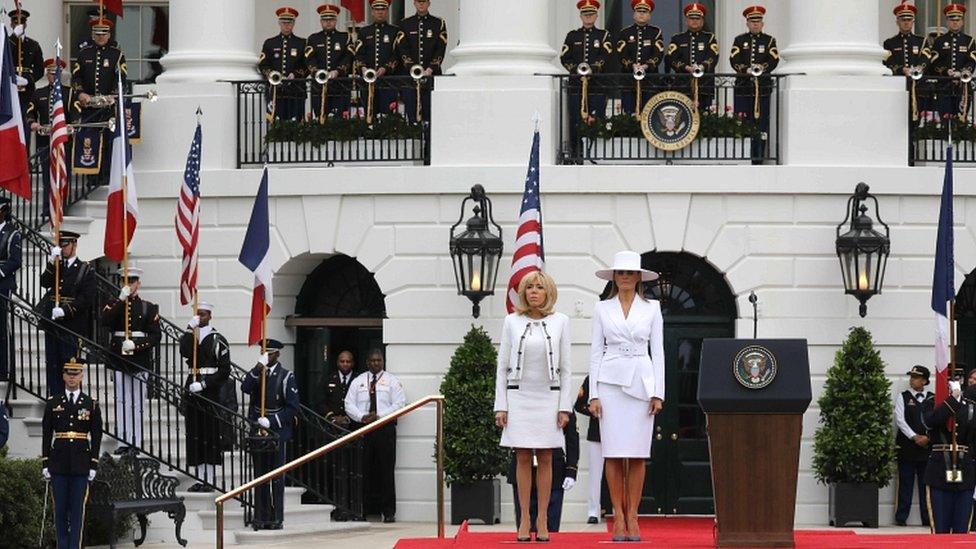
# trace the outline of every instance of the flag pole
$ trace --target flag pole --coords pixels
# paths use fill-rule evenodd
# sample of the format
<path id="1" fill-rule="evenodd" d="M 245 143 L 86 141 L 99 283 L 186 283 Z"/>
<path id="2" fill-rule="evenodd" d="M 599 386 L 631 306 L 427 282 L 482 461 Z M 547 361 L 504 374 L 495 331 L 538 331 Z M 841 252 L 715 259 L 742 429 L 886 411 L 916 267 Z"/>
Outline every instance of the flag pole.
<path id="1" fill-rule="evenodd" d="M 198 354 L 199 336 L 199 325 L 196 325 L 193 330 L 192 368 L 192 374 L 195 381 L 199 381 Z M 194 283 L 193 294 L 193 316 L 195 317 L 199 315 L 199 299 L 198 292 Z M 196 116 L 198 127 L 201 122 L 202 111 L 199 104 L 196 111 Z"/>
<path id="2" fill-rule="evenodd" d="M 61 222 L 60 217 L 63 206 L 61 203 L 61 191 L 60 170 L 57 168 L 57 190 L 46 198 L 50 201 L 52 196 L 56 196 L 54 202 L 58 205 L 57 212 L 51 212 L 51 219 L 53 238 L 55 246 L 60 246 L 60 228 Z M 54 308 L 60 307 L 60 276 L 61 256 L 59 255 L 54 265 L 55 274 L 54 287 L 55 291 L 54 296 Z M 60 61 L 60 56 L 62 52 L 62 45 L 59 38 L 56 42 L 55 69 L 57 71 Z M 53 85 L 60 86 L 60 81 L 53 83 Z M 49 161 L 49 170 L 54 164 Z M 62 97 L 62 110 L 64 110 L 63 103 Z"/>
<path id="3" fill-rule="evenodd" d="M 123 139 L 121 144 L 122 148 L 120 152 L 121 164 L 120 174 L 121 178 L 122 208 L 123 232 L 123 282 L 125 286 L 129 286 L 128 230 L 127 199 L 127 166 L 126 155 L 127 137 L 123 119 L 118 130 Z M 128 306 L 124 308 L 125 316 L 125 340 L 131 340 L 130 315 Z M 118 73 L 119 95 L 118 101 L 124 101 L 122 86 L 121 68 L 117 68 Z M 100 0 L 100 8 L 102 4 Z"/>

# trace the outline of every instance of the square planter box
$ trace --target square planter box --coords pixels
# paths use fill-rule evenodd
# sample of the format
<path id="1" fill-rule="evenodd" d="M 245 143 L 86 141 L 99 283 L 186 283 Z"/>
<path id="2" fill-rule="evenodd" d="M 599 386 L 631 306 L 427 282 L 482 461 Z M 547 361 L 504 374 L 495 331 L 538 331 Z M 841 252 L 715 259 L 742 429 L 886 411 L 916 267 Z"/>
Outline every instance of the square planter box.
<path id="1" fill-rule="evenodd" d="M 501 503 L 500 484 L 500 479 L 478 481 L 471 484 L 461 484 L 455 483 L 450 486 L 451 496 L 451 525 L 458 525 L 468 519 L 481 519 L 486 524 L 496 524 L 500 522 Z"/>
<path id="2" fill-rule="evenodd" d="M 350 141 L 332 141 L 316 146 L 306 143 L 284 142 L 268 142 L 268 157 L 270 163 L 279 163 L 358 162 L 400 162 L 411 163 L 423 160 L 423 149 L 421 140 L 403 139 L 361 139 Z"/>
<path id="3" fill-rule="evenodd" d="M 726 165 L 743 164 L 751 164 L 751 138 L 698 138 L 680 151 L 669 152 L 656 149 L 645 138 L 621 138 L 597 139 L 582 138 L 582 158 L 593 159 L 599 162 L 618 164 L 664 164 L 674 161 L 692 164 Z"/>
<path id="4" fill-rule="evenodd" d="M 837 527 L 842 527 L 852 522 L 857 522 L 866 527 L 878 528 L 878 512 L 879 490 L 877 484 L 869 483 L 838 483 L 829 485 L 829 525 Z"/>

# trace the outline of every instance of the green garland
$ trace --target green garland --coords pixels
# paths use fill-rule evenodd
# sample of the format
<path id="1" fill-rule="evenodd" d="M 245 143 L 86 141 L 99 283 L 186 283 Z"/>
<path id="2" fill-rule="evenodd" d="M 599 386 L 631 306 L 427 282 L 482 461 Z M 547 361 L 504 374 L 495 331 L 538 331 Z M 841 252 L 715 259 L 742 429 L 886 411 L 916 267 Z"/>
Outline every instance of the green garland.
<path id="1" fill-rule="evenodd" d="M 912 134 L 914 141 L 931 140 L 948 140 L 948 121 L 937 122 L 933 120 L 927 120 L 922 126 L 915 129 Z M 954 121 L 953 124 L 953 142 L 976 142 L 976 128 L 971 124 L 964 124 Z"/>
<path id="2" fill-rule="evenodd" d="M 329 118 L 322 124 L 312 121 L 290 121 L 276 120 L 268 126 L 265 138 L 266 142 L 291 142 L 316 146 L 335 141 L 343 142 L 364 139 L 416 140 L 422 138 L 423 126 L 411 124 L 403 117 L 398 114 L 391 114 L 377 117 L 372 124 L 367 124 L 366 118 Z"/>
<path id="3" fill-rule="evenodd" d="M 747 118 L 742 118 L 734 116 L 730 113 L 724 115 L 710 112 L 702 112 L 700 116 L 700 125 L 698 138 L 755 138 L 760 136 L 761 132 L 757 124 Z M 632 115 L 620 114 L 607 119 L 594 119 L 589 123 L 580 125 L 580 137 L 592 139 L 627 138 L 643 138 L 640 121 Z"/>

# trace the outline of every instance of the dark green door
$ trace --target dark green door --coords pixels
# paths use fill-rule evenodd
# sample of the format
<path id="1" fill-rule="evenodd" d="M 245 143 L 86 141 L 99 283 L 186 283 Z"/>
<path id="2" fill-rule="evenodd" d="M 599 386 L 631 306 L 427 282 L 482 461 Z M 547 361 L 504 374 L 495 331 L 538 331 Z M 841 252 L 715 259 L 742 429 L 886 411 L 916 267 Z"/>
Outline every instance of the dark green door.
<path id="1" fill-rule="evenodd" d="M 314 389 L 300 392 L 303 403 L 320 413 L 325 410 L 324 389 L 327 378 L 336 368 L 336 360 L 340 352 L 347 350 L 353 353 L 356 371 L 366 371 L 365 361 L 367 352 L 372 348 L 382 348 L 382 328 L 339 326 L 303 326 L 298 329 L 296 347 L 299 351 L 299 364 L 295 365 L 300 386 Z"/>

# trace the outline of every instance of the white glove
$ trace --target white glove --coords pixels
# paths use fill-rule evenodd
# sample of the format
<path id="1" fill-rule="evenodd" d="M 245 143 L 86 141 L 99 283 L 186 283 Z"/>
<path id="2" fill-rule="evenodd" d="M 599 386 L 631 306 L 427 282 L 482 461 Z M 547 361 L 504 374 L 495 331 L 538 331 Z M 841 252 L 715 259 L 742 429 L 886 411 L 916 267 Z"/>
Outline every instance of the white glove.
<path id="1" fill-rule="evenodd" d="M 88 477 L 88 481 L 91 482 L 95 479 L 96 475 L 96 470 L 92 469 L 89 472 Z"/>
<path id="2" fill-rule="evenodd" d="M 958 400 L 961 395 L 961 383 L 958 381 L 949 381 L 949 389 L 951 394 L 954 398 Z"/>
<path id="3" fill-rule="evenodd" d="M 563 482 L 562 486 L 564 491 L 569 491 L 575 486 L 576 482 L 576 480 L 570 477 L 566 477 Z"/>
<path id="4" fill-rule="evenodd" d="M 58 260 L 61 256 L 62 252 L 60 247 L 56 246 L 51 248 L 50 255 L 50 262 L 53 263 Z"/>
<path id="5" fill-rule="evenodd" d="M 119 300 L 125 300 L 130 296 L 131 292 L 131 288 L 128 286 L 123 286 L 120 291 L 119 296 Z"/>
<path id="6" fill-rule="evenodd" d="M 204 388 L 203 384 L 201 382 L 195 381 L 197 382 L 192 382 L 189 386 L 189 391 L 192 393 L 197 393 L 201 392 Z"/>
<path id="7" fill-rule="evenodd" d="M 121 349 L 123 353 L 129 353 L 134 352 L 135 346 L 134 341 L 127 339 L 122 342 Z"/>
<path id="8" fill-rule="evenodd" d="M 46 467 L 42 469 L 42 475 L 45 480 L 50 480 L 51 476 L 49 471 L 47 467 Z"/>
<path id="9" fill-rule="evenodd" d="M 258 363 L 263 366 L 267 366 L 269 363 L 269 357 L 268 353 L 264 352 L 266 353 L 262 353 L 258 360 Z"/>
<path id="10" fill-rule="evenodd" d="M 200 319 L 199 315 L 194 315 L 189 321 L 187 325 L 188 329 L 194 329 L 198 327 L 200 323 Z"/>
<path id="11" fill-rule="evenodd" d="M 266 417 L 259 417 L 257 421 L 260 426 L 266 429 L 270 428 L 270 422 L 268 418 Z"/>
<path id="12" fill-rule="evenodd" d="M 51 314 L 52 320 L 58 320 L 59 318 L 63 318 L 65 315 L 63 308 L 59 307 L 54 307 Z"/>

